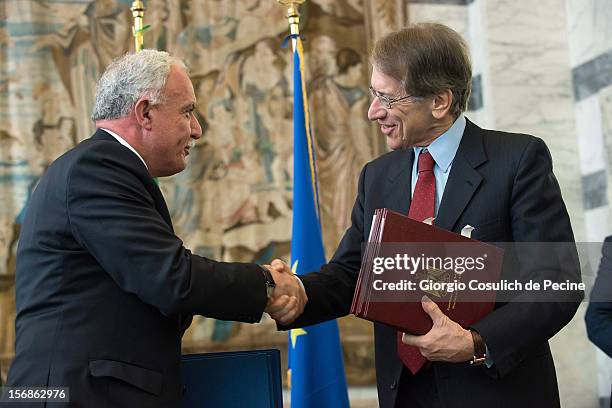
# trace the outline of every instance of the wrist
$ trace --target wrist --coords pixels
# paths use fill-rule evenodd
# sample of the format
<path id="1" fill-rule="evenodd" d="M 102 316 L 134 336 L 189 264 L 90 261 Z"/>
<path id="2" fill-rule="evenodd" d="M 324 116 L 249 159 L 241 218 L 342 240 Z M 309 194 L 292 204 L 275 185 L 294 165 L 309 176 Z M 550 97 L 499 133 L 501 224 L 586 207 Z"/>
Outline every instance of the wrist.
<path id="1" fill-rule="evenodd" d="M 260 266 L 261 269 L 265 279 L 266 291 L 266 296 L 269 300 L 270 299 L 274 296 L 274 293 L 276 286 L 275 282 L 271 273 L 268 269 L 262 266 Z"/>

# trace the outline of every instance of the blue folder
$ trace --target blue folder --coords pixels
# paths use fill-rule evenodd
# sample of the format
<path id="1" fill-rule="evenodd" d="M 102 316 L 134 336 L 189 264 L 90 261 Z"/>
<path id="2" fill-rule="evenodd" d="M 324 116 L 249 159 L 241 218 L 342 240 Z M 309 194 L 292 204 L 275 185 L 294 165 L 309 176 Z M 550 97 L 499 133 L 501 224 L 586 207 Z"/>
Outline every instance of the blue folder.
<path id="1" fill-rule="evenodd" d="M 195 354 L 182 355 L 181 368 L 183 383 L 183 408 L 205 407 L 210 408 L 282 408 L 282 386 L 280 362 L 280 351 L 275 349 Z"/>

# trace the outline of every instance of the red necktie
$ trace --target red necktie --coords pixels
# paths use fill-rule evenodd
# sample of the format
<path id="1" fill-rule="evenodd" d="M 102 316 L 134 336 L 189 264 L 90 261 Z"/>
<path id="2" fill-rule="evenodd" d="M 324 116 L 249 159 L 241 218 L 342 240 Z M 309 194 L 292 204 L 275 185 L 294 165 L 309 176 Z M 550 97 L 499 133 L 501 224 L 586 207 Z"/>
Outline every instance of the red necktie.
<path id="1" fill-rule="evenodd" d="M 422 221 L 435 215 L 435 177 L 433 171 L 435 161 L 428 151 L 425 149 L 421 151 L 418 160 L 418 177 L 411 203 L 408 216 L 412 219 Z M 424 366 L 427 361 L 422 355 L 417 347 L 407 345 L 402 342 L 402 333 L 398 331 L 397 334 L 398 354 L 403 363 L 404 363 L 414 375 Z"/>

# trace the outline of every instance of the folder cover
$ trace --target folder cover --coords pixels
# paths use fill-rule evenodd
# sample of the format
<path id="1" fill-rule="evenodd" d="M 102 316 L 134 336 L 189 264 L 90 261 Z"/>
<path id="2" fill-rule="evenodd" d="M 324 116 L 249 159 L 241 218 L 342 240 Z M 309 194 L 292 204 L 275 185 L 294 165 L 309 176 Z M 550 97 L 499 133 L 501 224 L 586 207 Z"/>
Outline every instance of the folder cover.
<path id="1" fill-rule="evenodd" d="M 403 215 L 387 209 L 377 209 L 374 214 L 370 235 L 365 250 L 350 312 L 360 318 L 389 325 L 402 332 L 421 335 L 426 333 L 432 328 L 432 321 L 423 310 L 420 300 L 424 294 L 439 305 L 441 310 L 451 319 L 466 328 L 480 320 L 494 309 L 496 294 L 495 290 L 480 290 L 471 292 L 456 290 L 449 293 L 437 290 L 422 290 L 419 282 L 462 282 L 466 284 L 471 280 L 484 283 L 491 282 L 498 282 L 501 274 L 503 255 L 503 249 L 424 223 L 413 220 Z M 439 255 L 453 253 L 456 257 L 458 253 L 485 254 L 486 266 L 483 270 L 472 270 L 459 274 L 454 270 L 448 270 L 437 268 L 422 268 L 413 274 L 395 270 L 378 274 L 374 273 L 374 262 L 376 258 L 390 258 L 396 255 L 399 250 L 407 250 L 409 256 L 417 257 L 432 253 Z M 414 281 L 413 290 L 395 291 L 376 291 L 374 283 L 391 277 L 405 281 Z"/>
<path id="2" fill-rule="evenodd" d="M 205 407 L 210 408 L 242 408 L 246 407 L 261 408 L 282 408 L 282 386 L 279 350 L 273 349 L 260 350 L 193 354 L 182 355 L 181 370 L 183 385 L 183 408 Z"/>

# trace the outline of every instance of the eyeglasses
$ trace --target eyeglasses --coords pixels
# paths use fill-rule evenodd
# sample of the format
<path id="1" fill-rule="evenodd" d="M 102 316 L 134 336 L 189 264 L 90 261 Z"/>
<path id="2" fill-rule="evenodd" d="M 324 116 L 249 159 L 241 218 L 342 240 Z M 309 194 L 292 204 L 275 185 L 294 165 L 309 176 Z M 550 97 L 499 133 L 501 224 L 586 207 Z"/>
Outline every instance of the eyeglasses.
<path id="1" fill-rule="evenodd" d="M 414 99 L 418 99 L 419 98 L 412 95 L 409 95 L 392 99 L 379 92 L 375 90 L 370 85 L 369 89 L 371 93 L 372 97 L 376 97 L 384 108 L 385 107 L 387 109 L 391 109 L 393 104 L 410 98 Z"/>

